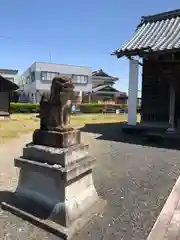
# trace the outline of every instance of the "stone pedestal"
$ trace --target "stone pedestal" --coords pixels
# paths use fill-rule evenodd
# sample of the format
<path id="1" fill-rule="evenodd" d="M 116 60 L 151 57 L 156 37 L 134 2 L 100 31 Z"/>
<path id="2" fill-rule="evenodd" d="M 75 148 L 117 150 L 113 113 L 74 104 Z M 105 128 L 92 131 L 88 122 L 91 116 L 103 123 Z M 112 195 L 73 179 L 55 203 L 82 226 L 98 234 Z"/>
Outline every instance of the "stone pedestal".
<path id="1" fill-rule="evenodd" d="M 35 130 L 34 134 L 33 135 L 33 143 L 35 144 L 48 146 L 60 148 L 66 148 L 73 145 L 80 144 L 80 132 L 79 130 L 75 130 L 64 132 L 47 131 L 39 130 Z"/>
<path id="2" fill-rule="evenodd" d="M 88 155 L 88 145 L 80 144 L 80 134 L 79 130 L 62 134 L 54 132 L 35 131 L 33 138 L 33 143 L 27 145 L 23 150 L 23 155 L 15 160 L 15 166 L 20 168 L 19 182 L 15 194 L 16 200 L 17 198 L 16 210 L 21 209 L 23 215 L 30 214 L 31 218 L 37 220 L 47 226 L 55 230 L 56 234 L 60 233 L 64 238 L 68 239 L 85 224 L 96 214 L 100 211 L 105 204 L 104 200 L 99 199 L 93 183 L 92 174 L 92 169 L 95 163 L 95 159 Z M 48 146 L 47 136 L 49 137 L 50 146 Z M 69 147 L 55 147 L 53 146 L 67 146 Z M 40 145 L 36 143 L 42 143 Z"/>

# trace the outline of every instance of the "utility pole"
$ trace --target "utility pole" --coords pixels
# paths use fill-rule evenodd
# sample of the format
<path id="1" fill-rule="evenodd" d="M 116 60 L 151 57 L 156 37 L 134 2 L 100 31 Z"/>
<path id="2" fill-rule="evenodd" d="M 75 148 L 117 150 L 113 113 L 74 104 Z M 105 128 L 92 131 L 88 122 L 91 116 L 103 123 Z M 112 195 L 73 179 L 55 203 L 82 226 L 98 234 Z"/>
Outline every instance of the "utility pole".
<path id="1" fill-rule="evenodd" d="M 51 64 L 51 50 L 49 53 L 49 61 Z"/>

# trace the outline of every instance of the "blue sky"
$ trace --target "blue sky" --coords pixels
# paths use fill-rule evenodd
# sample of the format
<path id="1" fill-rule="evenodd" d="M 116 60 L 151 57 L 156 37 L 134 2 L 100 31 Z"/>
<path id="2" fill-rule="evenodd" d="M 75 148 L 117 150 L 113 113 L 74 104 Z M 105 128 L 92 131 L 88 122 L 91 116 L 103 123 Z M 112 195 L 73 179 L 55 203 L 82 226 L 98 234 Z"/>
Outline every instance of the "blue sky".
<path id="1" fill-rule="evenodd" d="M 114 51 L 132 37 L 134 31 L 142 16 L 180 8 L 179 0 L 168 1 L 160 0 L 142 1 L 144 0 L 92 0 L 88 1 L 80 0 L 48 0 L 44 1 L 40 0 L 0 0 L 1 15 L 0 28 L 0 47 L 1 51 L 0 68 L 17 68 L 22 72 L 27 68 L 35 61 L 50 61 L 49 52 L 51 52 L 51 58 L 52 62 L 92 66 L 93 70 L 101 68 L 109 74 L 120 77 L 120 79 L 116 85 L 117 88 L 123 91 L 127 91 L 128 87 L 128 61 L 125 59 L 118 59 L 110 55 L 112 51 Z"/>

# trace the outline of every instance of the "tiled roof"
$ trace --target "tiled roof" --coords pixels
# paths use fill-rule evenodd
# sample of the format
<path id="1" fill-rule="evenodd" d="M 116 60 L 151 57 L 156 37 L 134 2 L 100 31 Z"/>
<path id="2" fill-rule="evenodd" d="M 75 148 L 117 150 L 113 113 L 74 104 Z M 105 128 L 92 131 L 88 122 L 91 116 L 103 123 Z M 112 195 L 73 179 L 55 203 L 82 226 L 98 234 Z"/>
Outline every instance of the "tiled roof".
<path id="1" fill-rule="evenodd" d="M 175 50 L 180 49 L 180 10 L 172 11 L 146 17 L 142 17 L 141 23 L 138 26 L 132 39 L 126 43 L 123 47 L 119 49 L 114 53 L 117 57 L 121 57 L 127 55 L 131 56 L 132 55 L 137 55 L 144 52 L 152 52 L 170 50 Z"/>
<path id="2" fill-rule="evenodd" d="M 103 91 L 103 89 L 109 88 L 110 89 L 114 91 L 114 92 L 118 92 L 122 94 L 123 94 L 125 93 L 121 92 L 113 87 L 106 84 L 101 85 L 97 86 L 91 90 L 93 91 L 91 92 Z"/>
<path id="3" fill-rule="evenodd" d="M 99 85 L 92 89 L 93 92 L 96 92 L 101 90 L 107 86 L 108 85 L 103 84 L 105 85 Z"/>
<path id="4" fill-rule="evenodd" d="M 7 91 L 13 91 L 18 89 L 19 88 L 18 85 L 17 85 L 14 83 L 8 80 L 0 75 L 0 91 L 4 92 L 5 91 L 9 92 Z"/>
<path id="5" fill-rule="evenodd" d="M 0 73 L 3 74 L 14 74 L 14 75 L 18 73 L 18 70 L 16 69 L 0 69 Z"/>
<path id="6" fill-rule="evenodd" d="M 105 73 L 102 69 L 98 69 L 98 70 L 92 72 L 92 76 L 96 76 L 105 77 L 116 79 L 118 78 L 114 77 L 113 77 Z"/>

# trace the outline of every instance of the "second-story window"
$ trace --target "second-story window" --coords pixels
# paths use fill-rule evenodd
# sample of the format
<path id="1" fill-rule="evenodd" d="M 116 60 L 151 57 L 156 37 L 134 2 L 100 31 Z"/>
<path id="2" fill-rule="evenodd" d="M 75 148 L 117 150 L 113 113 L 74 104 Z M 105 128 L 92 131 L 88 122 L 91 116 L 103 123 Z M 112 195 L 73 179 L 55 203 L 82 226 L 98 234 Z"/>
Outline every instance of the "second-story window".
<path id="1" fill-rule="evenodd" d="M 26 84 L 30 84 L 30 76 L 29 76 L 27 77 L 26 78 Z"/>
<path id="2" fill-rule="evenodd" d="M 56 72 L 48 72 L 42 71 L 41 74 L 41 80 L 50 81 L 55 77 L 60 75 L 60 73 Z"/>
<path id="3" fill-rule="evenodd" d="M 88 82 L 88 76 L 86 75 L 72 75 L 73 82 L 76 84 L 87 84 Z"/>
<path id="4" fill-rule="evenodd" d="M 35 72 L 33 70 L 31 73 L 31 82 L 34 82 L 35 80 Z"/>

